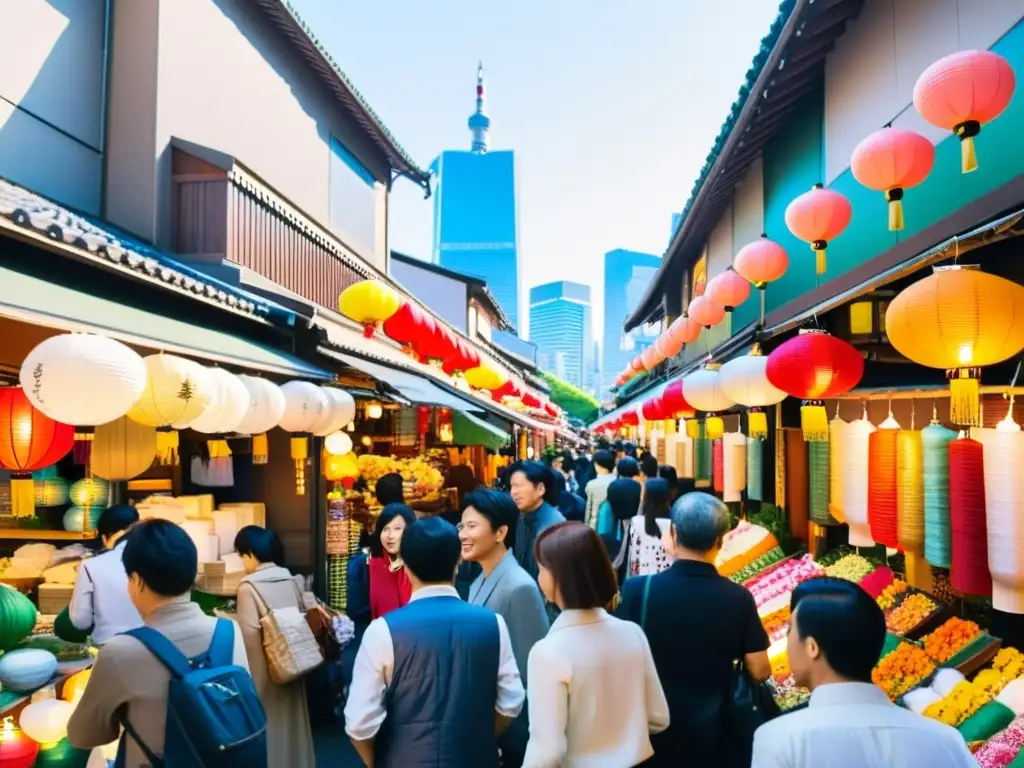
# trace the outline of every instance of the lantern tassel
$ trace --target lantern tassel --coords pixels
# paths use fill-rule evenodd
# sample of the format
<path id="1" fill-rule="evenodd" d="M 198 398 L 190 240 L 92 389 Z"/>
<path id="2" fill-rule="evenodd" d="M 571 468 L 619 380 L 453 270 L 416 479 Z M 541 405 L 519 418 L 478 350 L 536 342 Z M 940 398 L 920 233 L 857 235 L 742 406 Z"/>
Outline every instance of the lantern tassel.
<path id="1" fill-rule="evenodd" d="M 816 240 L 811 243 L 811 249 L 815 252 L 816 260 L 816 274 L 821 275 L 825 274 L 827 270 L 827 242 L 823 240 Z"/>
<path id="2" fill-rule="evenodd" d="M 950 384 L 950 421 L 958 426 L 975 427 L 981 427 L 980 404 L 980 370 L 972 368 L 956 369 L 947 373 Z"/>
<path id="3" fill-rule="evenodd" d="M 823 404 L 819 401 L 805 401 L 801 407 L 801 427 L 805 441 L 810 442 L 827 442 L 829 438 L 829 428 L 827 414 Z"/>
<path id="4" fill-rule="evenodd" d="M 211 440 L 207 442 L 210 459 L 227 458 L 231 457 L 232 453 L 228 443 L 223 439 L 216 440 Z"/>
<path id="5" fill-rule="evenodd" d="M 264 465 L 268 464 L 269 458 L 269 448 L 267 434 L 253 435 L 252 442 L 253 465 Z"/>
<path id="6" fill-rule="evenodd" d="M 904 216 L 902 200 L 903 196 L 903 189 L 899 188 L 894 188 L 886 191 L 886 199 L 888 202 L 889 224 L 889 231 L 898 231 L 904 229 Z"/>
<path id="7" fill-rule="evenodd" d="M 748 436 L 754 438 L 762 440 L 767 438 L 768 434 L 767 420 L 767 416 L 765 412 L 758 410 L 752 410 L 748 412 Z"/>
<path id="8" fill-rule="evenodd" d="M 979 122 L 971 120 L 960 124 L 954 127 L 954 133 L 960 138 L 961 146 L 961 169 L 964 174 L 977 170 L 978 164 L 974 139 L 980 132 L 981 127 Z"/>
<path id="9" fill-rule="evenodd" d="M 296 495 L 305 495 L 305 472 L 306 462 L 308 458 L 308 439 L 304 436 L 291 438 L 290 446 L 291 448 L 291 457 L 295 463 Z"/>
<path id="10" fill-rule="evenodd" d="M 11 474 L 10 481 L 11 512 L 15 518 L 32 517 L 35 513 L 35 494 L 33 478 L 31 473 L 16 472 Z"/>
<path id="11" fill-rule="evenodd" d="M 177 431 L 172 429 L 159 429 L 157 432 L 157 461 L 160 466 L 177 466 L 179 462 L 179 436 Z"/>
<path id="12" fill-rule="evenodd" d="M 705 420 L 705 431 L 706 437 L 713 440 L 721 438 L 724 433 L 724 420 L 719 416 L 708 416 Z"/>

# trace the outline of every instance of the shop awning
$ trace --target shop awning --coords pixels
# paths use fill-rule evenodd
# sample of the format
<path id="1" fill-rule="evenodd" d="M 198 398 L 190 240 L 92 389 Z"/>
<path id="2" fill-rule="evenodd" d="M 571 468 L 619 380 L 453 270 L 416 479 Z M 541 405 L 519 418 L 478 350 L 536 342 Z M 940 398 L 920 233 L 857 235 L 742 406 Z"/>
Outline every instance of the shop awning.
<path id="1" fill-rule="evenodd" d="M 452 412 L 453 422 L 454 444 L 459 445 L 481 445 L 491 450 L 496 451 L 508 445 L 510 441 L 510 435 L 499 427 L 489 423 L 470 414 L 455 410 Z"/>
<path id="2" fill-rule="evenodd" d="M 243 338 L 95 296 L 4 267 L 0 267 L 0 315 L 17 321 L 73 332 L 99 333 L 133 345 L 273 374 L 330 381 L 332 374 L 292 356 Z"/>

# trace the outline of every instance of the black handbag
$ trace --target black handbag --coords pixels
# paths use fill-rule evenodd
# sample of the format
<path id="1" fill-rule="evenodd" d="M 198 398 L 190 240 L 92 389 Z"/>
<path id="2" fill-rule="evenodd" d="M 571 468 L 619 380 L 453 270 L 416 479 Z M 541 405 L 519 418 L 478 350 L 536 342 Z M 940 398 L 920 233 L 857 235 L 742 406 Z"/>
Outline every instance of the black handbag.
<path id="1" fill-rule="evenodd" d="M 730 768 L 747 768 L 751 765 L 753 737 L 757 728 L 780 714 L 771 689 L 766 682 L 758 683 L 753 680 L 741 661 L 735 659 L 730 682 L 730 695 L 727 701 L 725 715 L 726 741 L 728 753 L 726 765 Z"/>

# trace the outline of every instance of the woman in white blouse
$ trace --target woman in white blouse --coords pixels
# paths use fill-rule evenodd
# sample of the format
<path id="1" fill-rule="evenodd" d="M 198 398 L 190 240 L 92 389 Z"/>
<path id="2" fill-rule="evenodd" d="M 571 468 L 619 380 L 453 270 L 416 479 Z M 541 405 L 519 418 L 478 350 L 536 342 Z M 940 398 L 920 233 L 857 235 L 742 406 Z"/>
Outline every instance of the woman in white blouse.
<path id="1" fill-rule="evenodd" d="M 628 554 L 627 577 L 652 575 L 667 570 L 673 559 L 666 551 L 662 543 L 662 538 L 669 526 L 673 493 L 667 480 L 660 478 L 653 478 L 646 481 L 642 512 L 631 519 L 628 536 Z"/>
<path id="2" fill-rule="evenodd" d="M 650 736 L 669 727 L 668 705 L 654 665 L 647 639 L 640 627 L 609 615 L 604 608 L 616 596 L 617 584 L 605 548 L 598 534 L 583 523 L 565 522 L 542 531 L 535 544 L 539 585 L 546 598 L 562 610 L 546 637 L 535 644 L 528 659 L 530 736 L 523 768 L 627 768 L 641 764 L 653 755 Z"/>

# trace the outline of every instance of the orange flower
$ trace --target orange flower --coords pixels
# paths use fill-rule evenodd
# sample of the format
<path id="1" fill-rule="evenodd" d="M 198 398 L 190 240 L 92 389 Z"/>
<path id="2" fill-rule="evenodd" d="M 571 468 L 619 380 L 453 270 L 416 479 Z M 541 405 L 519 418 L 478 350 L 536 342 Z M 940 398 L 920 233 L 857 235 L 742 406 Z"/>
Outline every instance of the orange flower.
<path id="1" fill-rule="evenodd" d="M 934 670 L 935 666 L 931 658 L 918 646 L 902 642 L 897 648 L 882 659 L 872 672 L 872 681 L 884 690 L 891 700 L 895 700 L 910 690 Z"/>
<path id="2" fill-rule="evenodd" d="M 933 632 L 924 638 L 924 650 L 930 657 L 941 663 L 948 661 L 981 633 L 980 627 L 975 623 L 954 617 L 950 619 Z"/>
<path id="3" fill-rule="evenodd" d="M 911 630 L 938 608 L 937 604 L 922 593 L 915 593 L 905 598 L 903 602 L 886 616 L 887 629 L 894 634 L 902 635 Z"/>

